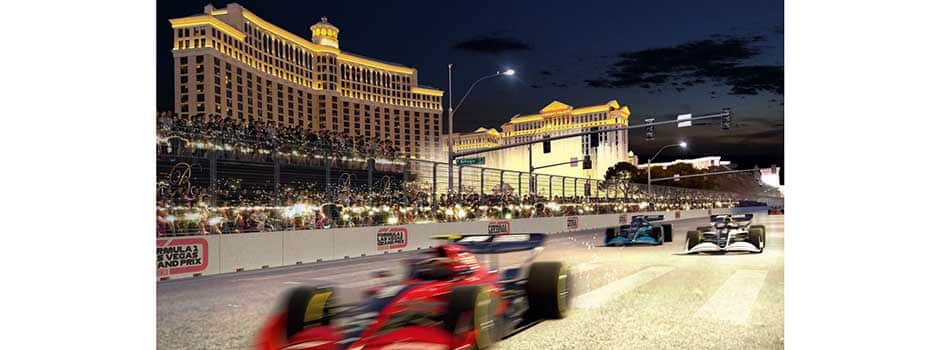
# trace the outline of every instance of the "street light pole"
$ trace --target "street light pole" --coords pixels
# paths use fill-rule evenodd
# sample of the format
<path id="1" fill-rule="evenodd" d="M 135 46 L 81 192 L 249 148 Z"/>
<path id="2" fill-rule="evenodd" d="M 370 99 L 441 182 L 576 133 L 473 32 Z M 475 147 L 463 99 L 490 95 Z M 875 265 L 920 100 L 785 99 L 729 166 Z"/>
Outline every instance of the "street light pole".
<path id="1" fill-rule="evenodd" d="M 687 146 L 686 142 L 679 142 L 681 143 L 667 145 L 660 148 L 652 157 L 648 159 L 648 193 L 652 198 L 652 177 L 651 173 L 652 165 L 652 161 L 664 150 L 670 147 L 674 147 L 678 146 L 685 149 Z"/>
<path id="2" fill-rule="evenodd" d="M 478 79 L 472 84 L 460 100 L 458 104 L 453 107 L 452 90 L 452 64 L 448 64 L 448 90 L 449 94 L 448 109 L 448 136 L 447 140 L 448 144 L 448 180 L 447 193 L 450 203 L 453 190 L 453 165 L 455 156 L 454 151 L 454 144 L 453 140 L 454 128 L 454 114 L 477 84 L 486 79 L 504 75 L 510 76 L 515 74 L 515 71 L 511 69 L 496 72 Z"/>
<path id="3" fill-rule="evenodd" d="M 452 164 L 454 160 L 453 157 L 453 149 L 454 145 L 453 136 L 453 128 L 454 114 L 452 94 L 452 64 L 448 64 L 448 92 L 449 96 L 448 105 L 448 136 L 447 140 L 448 144 L 448 172 L 447 199 L 451 201 L 451 194 L 453 185 L 452 177 L 453 173 Z M 438 181 L 435 177 L 432 181 Z"/>

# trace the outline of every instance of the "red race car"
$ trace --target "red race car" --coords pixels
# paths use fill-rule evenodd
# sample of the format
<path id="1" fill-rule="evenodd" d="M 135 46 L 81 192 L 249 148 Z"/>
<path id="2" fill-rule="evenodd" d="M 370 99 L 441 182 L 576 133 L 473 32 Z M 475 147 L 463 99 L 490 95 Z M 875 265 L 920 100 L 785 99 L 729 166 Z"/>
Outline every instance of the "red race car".
<path id="1" fill-rule="evenodd" d="M 566 265 L 560 262 L 532 262 L 541 251 L 546 235 L 538 233 L 525 234 L 481 235 L 452 235 L 433 237 L 453 241 L 427 251 L 408 261 L 409 273 L 406 279 L 397 284 L 372 289 L 368 300 L 359 304 L 343 305 L 336 302 L 335 292 L 332 287 L 299 287 L 291 290 L 281 305 L 279 311 L 267 321 L 255 340 L 257 350 L 313 350 L 346 349 L 374 350 L 419 349 L 484 349 L 501 339 L 543 319 L 559 319 L 565 317 L 569 309 L 572 278 Z M 496 253 L 532 251 L 531 257 L 521 266 L 498 271 Z M 480 263 L 475 254 L 487 254 L 496 258 L 490 266 Z"/>

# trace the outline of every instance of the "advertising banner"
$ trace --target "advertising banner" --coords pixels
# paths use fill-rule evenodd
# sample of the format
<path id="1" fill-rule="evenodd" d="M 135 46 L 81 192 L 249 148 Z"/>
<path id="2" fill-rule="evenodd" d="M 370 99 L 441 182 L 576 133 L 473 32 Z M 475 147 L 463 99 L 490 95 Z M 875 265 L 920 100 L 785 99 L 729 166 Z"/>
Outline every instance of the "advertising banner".
<path id="1" fill-rule="evenodd" d="M 406 247 L 408 244 L 408 230 L 404 227 L 385 227 L 387 228 L 382 228 L 377 231 L 377 250 L 383 250 L 398 249 Z"/>
<path id="2" fill-rule="evenodd" d="M 568 216 L 567 219 L 567 229 L 570 230 L 574 230 L 578 229 L 579 225 L 579 217 L 577 216 Z"/>
<path id="3" fill-rule="evenodd" d="M 511 234 L 511 222 L 506 220 L 504 221 L 490 221 L 488 225 L 488 234 Z"/>
<path id="4" fill-rule="evenodd" d="M 157 239 L 157 272 L 159 277 L 181 274 L 192 273 L 201 273 L 208 267 L 208 243 L 206 239 L 202 238 L 183 238 L 181 239 Z"/>

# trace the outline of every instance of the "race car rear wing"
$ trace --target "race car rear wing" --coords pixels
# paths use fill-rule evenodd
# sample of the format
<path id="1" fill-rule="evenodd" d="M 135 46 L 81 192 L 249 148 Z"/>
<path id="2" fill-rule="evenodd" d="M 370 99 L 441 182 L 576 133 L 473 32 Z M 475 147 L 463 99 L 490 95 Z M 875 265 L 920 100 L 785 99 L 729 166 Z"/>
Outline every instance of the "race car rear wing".
<path id="1" fill-rule="evenodd" d="M 463 246 L 472 253 L 477 254 L 496 254 L 532 250 L 543 246 L 546 235 L 541 233 L 519 233 L 517 234 L 482 234 L 460 235 L 439 235 L 430 237 L 433 239 L 440 239 L 453 241 L 453 243 Z"/>
<path id="2" fill-rule="evenodd" d="M 660 221 L 664 220 L 664 215 L 636 215 L 638 216 L 633 216 L 632 219 L 639 218 L 641 217 L 648 221 Z"/>
<path id="3" fill-rule="evenodd" d="M 753 220 L 754 214 L 750 214 L 738 215 L 732 214 L 728 214 L 714 215 L 710 216 L 710 222 L 714 222 L 721 221 L 727 218 L 731 218 L 734 221 L 749 221 Z"/>

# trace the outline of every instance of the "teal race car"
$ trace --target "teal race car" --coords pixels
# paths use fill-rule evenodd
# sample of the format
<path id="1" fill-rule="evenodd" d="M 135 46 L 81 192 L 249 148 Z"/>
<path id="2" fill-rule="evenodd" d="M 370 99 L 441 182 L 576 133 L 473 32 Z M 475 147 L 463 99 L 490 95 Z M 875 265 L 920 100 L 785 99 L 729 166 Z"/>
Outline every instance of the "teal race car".
<path id="1" fill-rule="evenodd" d="M 673 242 L 673 233 L 671 224 L 658 224 L 653 222 L 664 220 L 664 215 L 639 215 L 631 217 L 629 225 L 623 225 L 618 228 L 607 228 L 605 235 L 605 246 L 621 246 L 638 244 L 661 245 L 665 242 Z"/>

